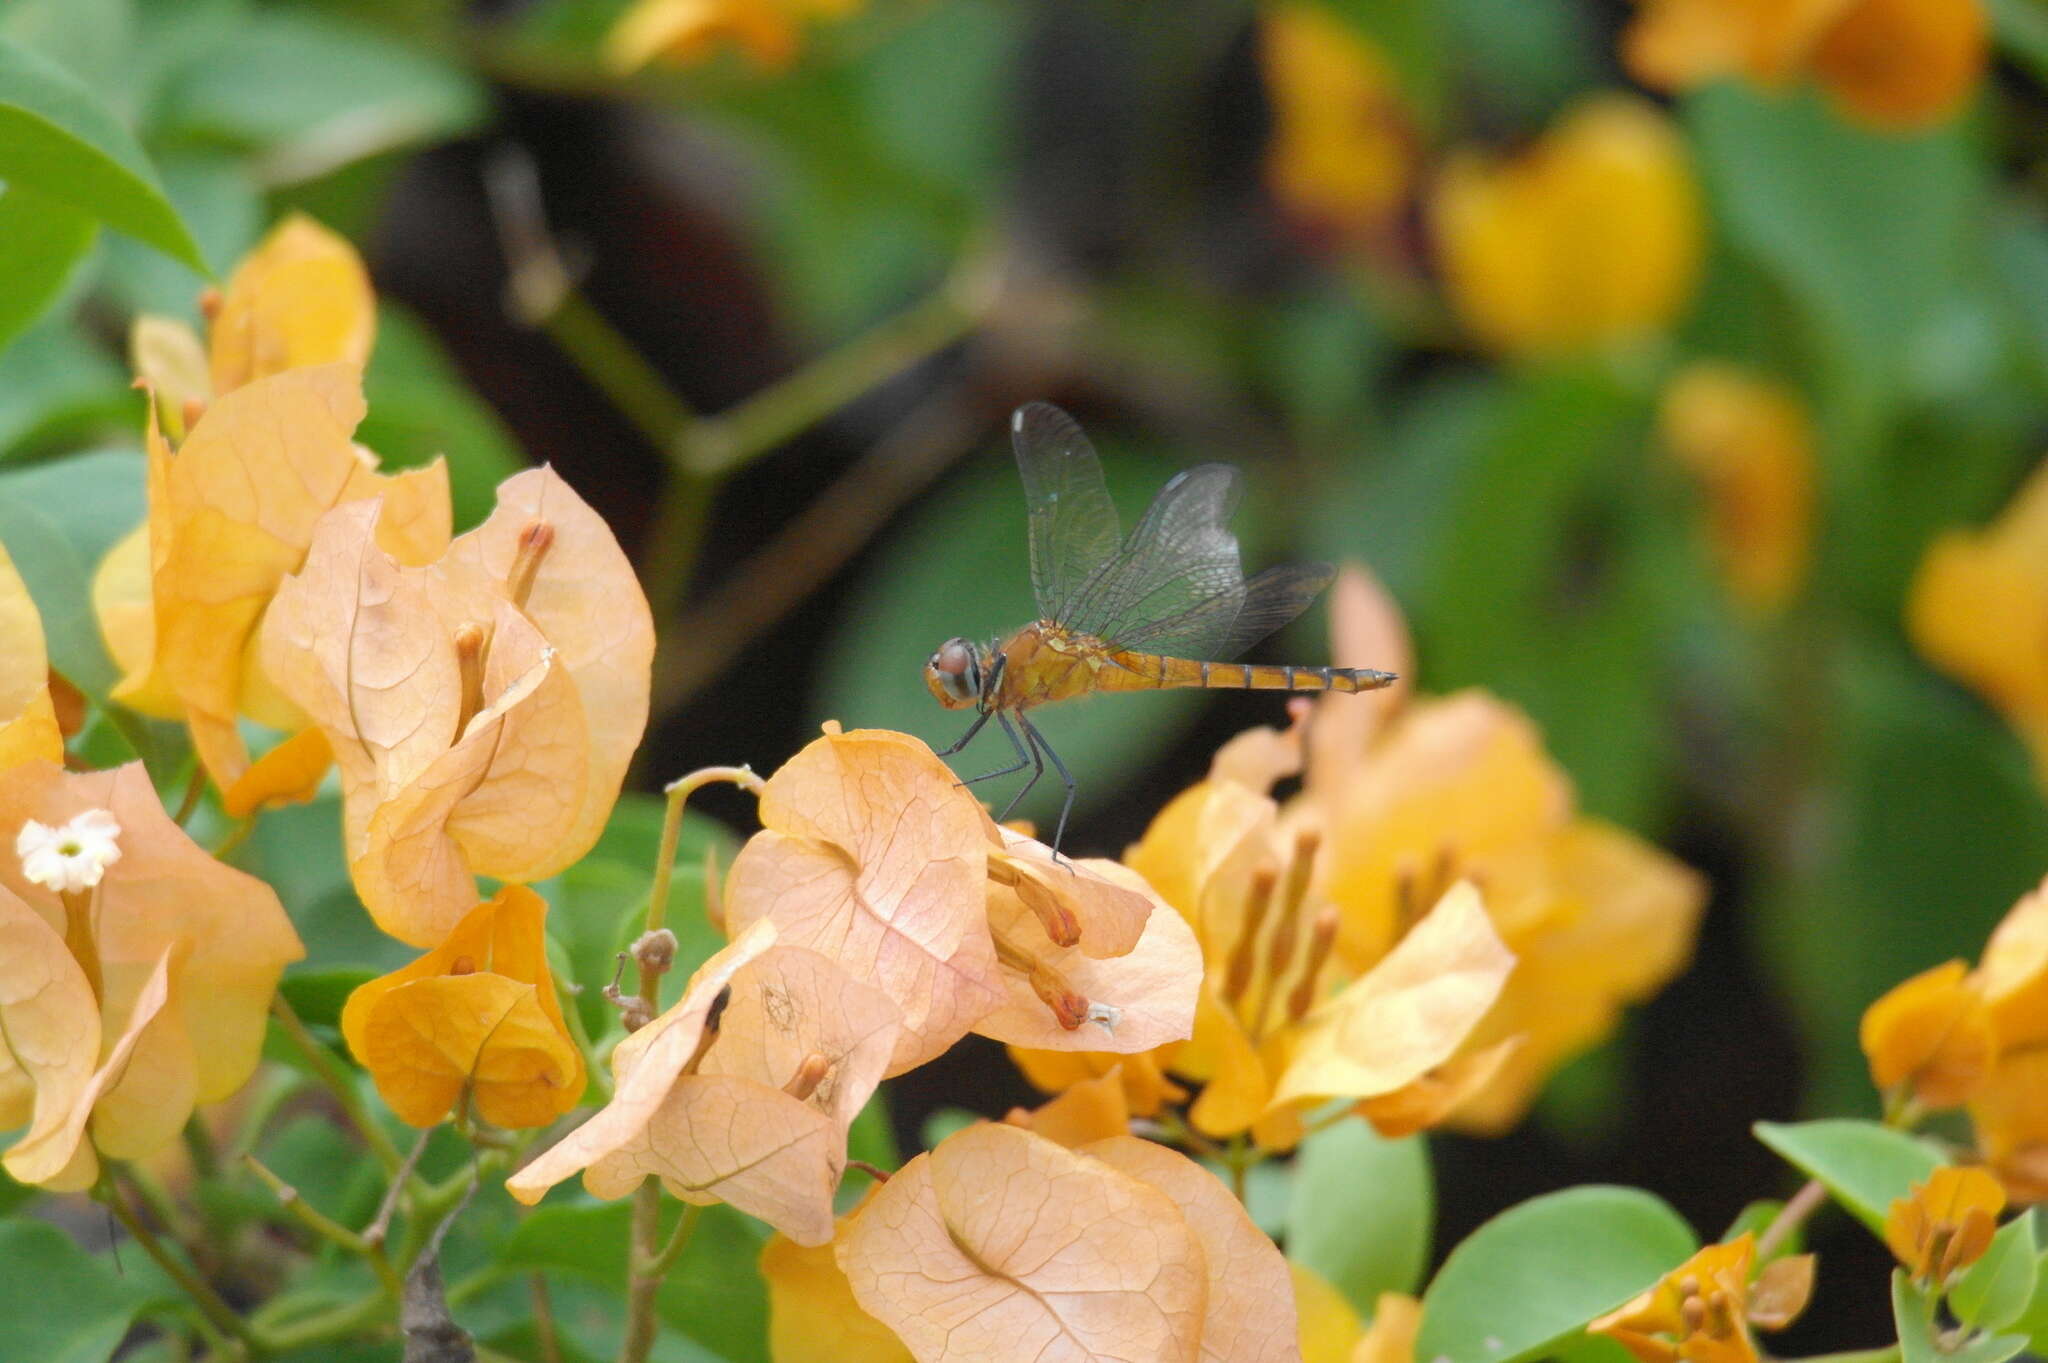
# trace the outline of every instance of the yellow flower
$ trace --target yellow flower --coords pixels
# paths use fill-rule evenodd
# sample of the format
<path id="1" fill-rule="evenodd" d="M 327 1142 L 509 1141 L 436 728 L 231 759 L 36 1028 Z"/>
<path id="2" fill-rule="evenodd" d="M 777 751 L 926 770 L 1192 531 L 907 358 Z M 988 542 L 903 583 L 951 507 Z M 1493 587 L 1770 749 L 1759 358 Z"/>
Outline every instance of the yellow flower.
<path id="1" fill-rule="evenodd" d="M 129 1159 L 150 1155 L 175 1140 L 196 1104 L 223 1100 L 246 1081 L 258 1061 L 270 1000 L 284 967 L 304 952 L 275 894 L 264 883 L 220 863 L 192 842 L 164 811 L 140 763 L 107 772 L 70 774 L 51 762 L 28 761 L 0 773 L 0 844 L 17 852 L 0 858 L 0 1129 L 27 1127 L 3 1158 L 15 1180 L 68 1191 L 91 1185 L 101 1156 Z"/>
<path id="2" fill-rule="evenodd" d="M 1701 361 L 1678 373 L 1664 393 L 1659 422 L 1665 446 L 1700 483 L 1707 499 L 1708 535 L 1731 594 L 1740 605 L 1758 615 L 1776 614 L 1796 594 L 1805 579 L 1811 547 L 1815 472 L 1814 435 L 1805 406 L 1792 390 L 1728 364 Z"/>
<path id="3" fill-rule="evenodd" d="M 1952 961 L 1904 981 L 1868 1008 L 1861 1022 L 1859 1038 L 1876 1086 L 1887 1093 L 1904 1084 L 1916 1103 L 1933 1110 L 1960 1106 L 1982 1089 L 1997 1048 L 1990 1013 L 1962 961 Z"/>
<path id="4" fill-rule="evenodd" d="M 1170 802 L 1125 859 L 1192 923 L 1203 948 L 1205 979 L 1191 1042 L 1155 1054 L 1166 1071 L 1206 1083 L 1188 1118 L 1211 1136 L 1250 1130 L 1259 1143 L 1284 1148 L 1299 1136 L 1293 1100 L 1307 1095 L 1358 1097 L 1360 1113 L 1392 1135 L 1444 1122 L 1488 1134 L 1513 1125 L 1557 1066 L 1611 1032 L 1624 1005 L 1654 992 L 1689 957 L 1705 886 L 1688 868 L 1620 829 L 1574 813 L 1572 791 L 1524 715 L 1480 692 L 1400 705 L 1404 695 L 1324 698 L 1305 732 L 1255 730 L 1225 745 L 1206 780 Z M 1475 1022 L 1452 1009 L 1437 1016 L 1447 1031 L 1420 1043 L 1397 1080 L 1358 1067 L 1378 991 L 1485 978 L 1489 962 L 1513 959 L 1512 973 L 1483 1000 Z M 1333 595 L 1334 658 L 1344 666 L 1406 655 L 1397 609 L 1360 574 L 1346 572 Z M 1085 1076 L 1036 1054 L 1018 1055 L 1027 1076 L 1049 1089 Z M 1303 790 L 1282 810 L 1264 792 L 1276 779 L 1301 772 Z M 1422 1034 L 1390 1027 L 1373 1042 L 1380 1060 Z"/>
<path id="5" fill-rule="evenodd" d="M 139 378 L 153 393 L 146 434 L 149 509 L 145 523 L 110 549 L 93 582 L 93 603 L 109 653 L 125 674 L 112 697 L 143 714 L 186 721 L 203 762 L 237 817 L 264 803 L 310 797 L 328 763 L 317 740 L 307 739 L 253 763 L 237 722 L 241 716 L 294 735 L 308 727 L 303 711 L 279 693 L 255 655 L 255 637 L 279 583 L 302 564 L 320 515 L 343 502 L 380 498 L 388 504 L 380 535 L 387 550 L 409 563 L 432 559 L 451 533 L 448 483 L 441 463 L 385 476 L 352 436 L 364 413 L 360 376 L 374 337 L 374 302 L 362 262 L 348 242 L 299 214 L 282 221 L 237 268 L 211 311 L 208 346 L 178 322 L 138 318 L 132 344 Z"/>
<path id="6" fill-rule="evenodd" d="M 1465 151 L 1452 157 L 1433 193 L 1431 224 L 1451 301 L 1471 331 L 1490 348 L 1516 357 L 1570 353 L 1636 341 L 1668 328 L 1692 296 L 1703 247 L 1699 196 L 1683 142 L 1664 116 L 1638 99 L 1610 95 L 1592 98 L 1573 109 L 1530 150 L 1504 161 Z"/>
<path id="7" fill-rule="evenodd" d="M 2007 1198 L 1997 1179 L 1982 1169 L 1945 1167 L 1936 1170 L 1924 1184 L 1915 1184 L 1909 1197 L 1892 1201 L 1884 1225 L 1884 1240 L 1913 1278 L 1939 1286 L 1980 1258 L 1989 1246 Z"/>
<path id="8" fill-rule="evenodd" d="M 587 1083 L 583 1058 L 566 1027 L 547 960 L 545 934 L 546 901 L 526 887 L 508 885 L 460 919 L 440 946 L 409 965 L 354 989 L 344 1008 L 340 1025 L 351 1052 L 372 1076 L 383 1098 L 400 1119 L 415 1127 L 434 1127 L 465 1101 L 483 1121 L 501 1128 L 543 1127 L 575 1106 Z"/>
<path id="9" fill-rule="evenodd" d="M 1260 22 L 1262 56 L 1275 129 L 1266 167 L 1268 181 L 1281 204 L 1310 230 L 1348 240 L 1385 233 L 1407 200 L 1411 187 L 1416 140 L 1400 101 L 1395 79 L 1381 53 L 1364 34 L 1320 3 L 1292 0 L 1266 10 Z"/>
<path id="10" fill-rule="evenodd" d="M 2016 1201 L 2048 1201 L 2048 882 L 2019 901 L 1991 935 L 1977 970 L 1966 973 L 1962 962 L 1951 962 L 1903 982 L 1870 1007 L 1863 1020 L 1860 1037 L 1877 1085 L 1888 1092 L 1902 1092 L 1927 1108 L 1968 1105 L 1981 1157 Z"/>
<path id="11" fill-rule="evenodd" d="M 738 47 L 762 68 L 780 71 L 795 61 L 807 20 L 844 18 L 859 9 L 863 0 L 639 0 L 612 29 L 606 41 L 607 58 L 616 70 L 629 73 L 656 61 L 682 64 L 699 61 L 723 41 Z"/>
<path id="12" fill-rule="evenodd" d="M 4 548 L 0 544 L 0 771 L 28 760 L 61 761 L 65 741 L 51 694 L 49 667 L 40 616 L 24 582 Z"/>
<path id="13" fill-rule="evenodd" d="M 1756 1248 L 1754 1236 L 1746 1233 L 1733 1242 L 1706 1246 L 1627 1304 L 1587 1325 L 1587 1332 L 1611 1338 L 1644 1363 L 1756 1363 L 1759 1357 L 1751 1331 L 1752 1325 L 1774 1330 L 1788 1324 L 1802 1311 L 1811 1292 L 1813 1264 L 1811 1255 L 1774 1260 L 1752 1284 Z"/>
<path id="14" fill-rule="evenodd" d="M 1640 0 L 1640 14 L 1624 38 L 1623 57 L 1631 73 L 1648 85 L 1667 90 L 1684 90 L 1730 75 L 1738 75 L 1771 90 L 1802 78 L 1811 79 L 1853 118 L 1882 130 L 1908 131 L 1945 120 L 1966 101 L 1981 79 L 1988 59 L 1987 20 L 1981 0 Z"/>
<path id="15" fill-rule="evenodd" d="M 1937 537 L 1923 558 L 1907 601 L 1907 627 L 1916 646 L 1931 663 L 1975 689 L 2000 711 L 2028 745 L 2041 779 L 2048 784 L 2048 463 L 2036 469 L 2007 508 L 1991 525 L 1979 531 L 1950 530 Z"/>

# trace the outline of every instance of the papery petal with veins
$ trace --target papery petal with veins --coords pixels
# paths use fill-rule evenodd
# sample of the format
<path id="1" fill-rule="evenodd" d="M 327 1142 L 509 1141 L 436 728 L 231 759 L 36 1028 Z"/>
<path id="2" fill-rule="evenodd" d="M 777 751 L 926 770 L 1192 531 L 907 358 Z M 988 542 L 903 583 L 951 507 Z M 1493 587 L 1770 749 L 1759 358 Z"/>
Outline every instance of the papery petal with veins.
<path id="1" fill-rule="evenodd" d="M 1088 1363 L 1144 1359 L 1151 1363 L 1197 1363 L 1210 1277 L 1200 1241 L 1171 1197 L 1110 1165 L 999 1123 L 960 1131 L 905 1166 L 878 1191 L 837 1246 L 839 1260 L 860 1306 L 895 1331 L 919 1363 L 988 1363 L 1022 1357 Z"/>
<path id="2" fill-rule="evenodd" d="M 61 761 L 64 743 L 49 689 L 49 666 L 40 616 L 26 585 L 6 551 L 0 545 L 0 769 L 31 760 Z"/>
<path id="3" fill-rule="evenodd" d="M 983 812 L 925 745 L 906 735 L 880 730 L 860 730 L 816 739 L 767 780 L 758 807 L 764 830 L 748 841 L 728 873 L 724 896 L 728 932 L 766 918 L 776 922 L 784 941 L 828 953 L 849 973 L 875 983 L 904 1009 L 903 1027 L 889 1073 L 900 1073 L 942 1053 L 1001 1001 L 1004 990 L 986 913 L 987 844 Z"/>
<path id="4" fill-rule="evenodd" d="M 1125 1135 L 1084 1147 L 1080 1151 L 1166 1194 L 1197 1238 L 1208 1273 L 1208 1286 L 1198 1357 L 1210 1363 L 1301 1363 L 1292 1280 L 1285 1259 L 1240 1203 L 1211 1173 L 1166 1147 Z"/>
<path id="5" fill-rule="evenodd" d="M 133 1024 L 150 981 L 167 961 L 166 1003 L 135 1042 L 135 1058 L 97 1104 L 93 1138 L 106 1153 L 133 1158 L 174 1137 L 195 1102 L 218 1101 L 243 1084 L 257 1063 L 273 994 L 284 966 L 304 952 L 274 892 L 264 883 L 220 863 L 191 841 L 165 812 L 140 762 L 107 772 L 72 774 L 46 763 L 28 763 L 0 773 L 0 830 L 17 829 L 30 819 L 57 826 L 93 808 L 108 811 L 120 828 L 121 859 L 109 866 L 94 893 L 93 934 L 103 986 L 99 1006 L 104 1035 Z M 18 864 L 0 857 L 0 881 L 62 936 L 67 912 L 58 894 L 25 878 Z"/>

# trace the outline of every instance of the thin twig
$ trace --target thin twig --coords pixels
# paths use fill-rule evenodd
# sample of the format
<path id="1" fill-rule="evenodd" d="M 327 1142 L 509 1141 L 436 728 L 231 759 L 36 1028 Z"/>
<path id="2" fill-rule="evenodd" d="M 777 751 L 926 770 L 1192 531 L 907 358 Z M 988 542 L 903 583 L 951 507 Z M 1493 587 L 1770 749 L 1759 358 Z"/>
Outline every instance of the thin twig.
<path id="1" fill-rule="evenodd" d="M 403 1194 L 411 1182 L 415 1171 L 431 1137 L 431 1130 L 421 1132 L 411 1150 L 393 1172 L 390 1183 L 374 1217 L 362 1233 L 364 1240 L 382 1245 L 388 1238 L 390 1225 Z"/>
<path id="2" fill-rule="evenodd" d="M 378 1160 L 390 1171 L 400 1168 L 401 1158 L 395 1146 L 371 1116 L 353 1086 L 335 1064 L 325 1047 L 312 1035 L 280 992 L 273 996 L 271 1011 L 274 1018 L 336 1100 Z"/>
<path id="3" fill-rule="evenodd" d="M 1826 1199 L 1826 1187 L 1817 1179 L 1806 1182 L 1784 1205 L 1759 1237 L 1755 1253 L 1758 1262 L 1766 1262 L 1773 1254 Z"/>
<path id="4" fill-rule="evenodd" d="M 193 771 L 173 820 L 182 827 L 187 823 L 199 805 L 206 785 L 207 775 L 205 765 L 195 758 Z"/>
<path id="5" fill-rule="evenodd" d="M 216 1291 L 167 1249 L 128 1204 L 111 1175 L 104 1175 L 94 1193 L 156 1264 L 183 1290 L 210 1325 L 251 1352 L 260 1351 L 260 1345 L 247 1324 L 219 1295 Z"/>
<path id="6" fill-rule="evenodd" d="M 536 1342 L 540 1363 L 563 1363 L 558 1331 L 546 1279 L 543 1274 L 536 1272 L 529 1275 L 528 1281 Z"/>

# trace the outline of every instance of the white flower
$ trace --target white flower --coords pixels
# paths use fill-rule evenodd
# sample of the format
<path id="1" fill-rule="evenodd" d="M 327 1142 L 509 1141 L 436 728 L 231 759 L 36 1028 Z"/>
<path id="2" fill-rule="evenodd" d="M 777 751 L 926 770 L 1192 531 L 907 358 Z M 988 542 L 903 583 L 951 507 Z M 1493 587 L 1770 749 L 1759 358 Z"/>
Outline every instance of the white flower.
<path id="1" fill-rule="evenodd" d="M 64 894 L 93 888 L 99 883 L 106 869 L 122 857 L 117 840 L 121 830 L 112 813 L 95 808 L 81 813 L 56 829 L 31 819 L 24 823 L 14 844 L 27 879 Z"/>

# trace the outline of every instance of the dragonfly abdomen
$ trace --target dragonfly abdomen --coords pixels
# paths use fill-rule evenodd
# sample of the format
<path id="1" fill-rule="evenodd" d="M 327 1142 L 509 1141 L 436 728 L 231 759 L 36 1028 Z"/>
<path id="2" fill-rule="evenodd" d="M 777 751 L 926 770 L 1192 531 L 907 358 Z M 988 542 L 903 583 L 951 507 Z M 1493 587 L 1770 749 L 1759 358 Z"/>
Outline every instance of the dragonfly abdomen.
<path id="1" fill-rule="evenodd" d="M 1383 688 L 1397 679 L 1393 675 L 1370 669 L 1200 661 L 1137 653 L 1116 653 L 1111 659 L 1128 674 L 1128 689 L 1194 688 L 1353 693 Z"/>

